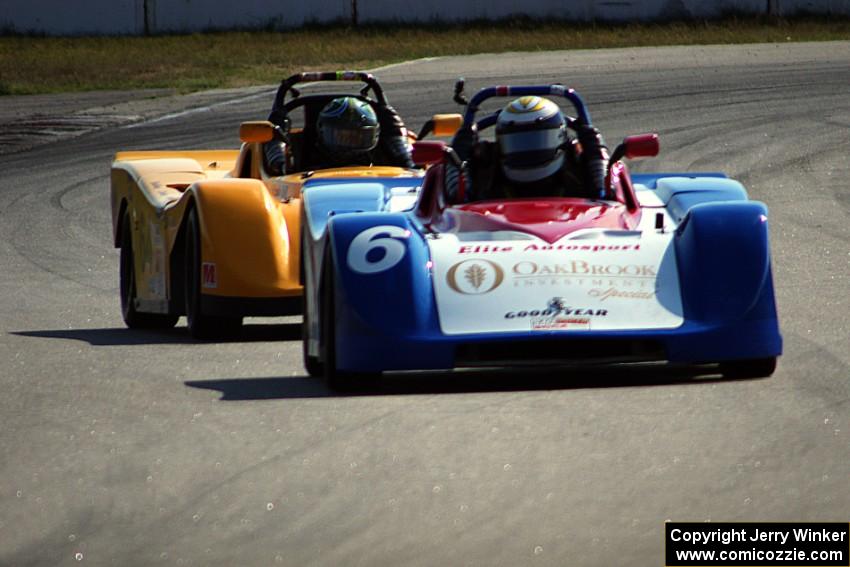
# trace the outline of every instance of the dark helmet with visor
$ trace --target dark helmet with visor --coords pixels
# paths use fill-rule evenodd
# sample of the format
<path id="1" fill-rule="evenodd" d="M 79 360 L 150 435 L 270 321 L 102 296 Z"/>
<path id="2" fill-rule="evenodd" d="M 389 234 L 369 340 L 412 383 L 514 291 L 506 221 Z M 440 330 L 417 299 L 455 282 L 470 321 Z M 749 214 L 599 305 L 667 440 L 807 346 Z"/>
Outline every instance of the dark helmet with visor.
<path id="1" fill-rule="evenodd" d="M 378 120 L 374 109 L 366 102 L 355 97 L 337 97 L 327 104 L 321 111 L 317 120 L 317 134 L 320 145 L 330 152 L 340 157 L 367 152 L 373 149 L 377 145 L 380 131 Z"/>
<path id="2" fill-rule="evenodd" d="M 506 177 L 512 181 L 520 183 L 530 183 L 546 178 L 560 169 L 565 159 L 563 146 L 568 140 L 565 119 L 558 105 L 548 99 L 536 96 L 524 96 L 513 101 L 500 112 L 496 126 L 496 138 L 502 155 L 502 168 Z"/>

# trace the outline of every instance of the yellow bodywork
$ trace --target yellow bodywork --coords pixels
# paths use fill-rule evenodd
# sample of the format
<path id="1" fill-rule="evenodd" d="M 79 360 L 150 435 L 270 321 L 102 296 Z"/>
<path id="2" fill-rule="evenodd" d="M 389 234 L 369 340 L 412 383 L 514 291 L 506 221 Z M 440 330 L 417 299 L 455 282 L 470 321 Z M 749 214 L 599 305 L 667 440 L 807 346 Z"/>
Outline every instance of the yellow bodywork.
<path id="1" fill-rule="evenodd" d="M 261 142 L 243 143 L 240 150 L 163 151 L 129 151 L 116 154 L 111 173 L 111 198 L 114 244 L 120 246 L 122 222 L 129 219 L 134 253 L 137 296 L 143 311 L 168 313 L 176 288 L 182 285 L 182 265 L 177 269 L 182 253 L 182 234 L 190 207 L 196 209 L 200 226 L 201 258 L 204 269 L 202 294 L 213 296 L 250 299 L 296 297 L 302 294 L 299 269 L 300 259 L 301 187 L 306 180 L 327 177 L 378 177 L 411 176 L 410 170 L 393 167 L 348 167 L 280 177 L 267 176 L 263 167 Z"/>

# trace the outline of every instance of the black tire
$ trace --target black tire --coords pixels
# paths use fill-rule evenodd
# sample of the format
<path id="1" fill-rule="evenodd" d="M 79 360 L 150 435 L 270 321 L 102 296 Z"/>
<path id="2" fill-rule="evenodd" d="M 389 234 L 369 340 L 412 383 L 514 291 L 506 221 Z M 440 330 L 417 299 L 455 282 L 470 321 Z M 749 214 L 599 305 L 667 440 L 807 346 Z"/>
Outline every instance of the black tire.
<path id="1" fill-rule="evenodd" d="M 185 310 L 189 332 L 193 338 L 202 339 L 235 338 L 241 332 L 242 317 L 217 316 L 204 313 L 201 304 L 201 268 L 200 227 L 196 211 L 193 207 L 188 214 L 185 232 Z"/>
<path id="2" fill-rule="evenodd" d="M 320 302 L 321 340 L 320 348 L 324 377 L 329 387 L 334 390 L 348 392 L 355 391 L 372 386 L 378 379 L 381 373 L 360 373 L 341 371 L 336 367 L 336 340 L 334 296 L 335 286 L 333 263 L 330 253 L 327 253 L 324 261 L 323 276 L 320 287 L 321 298 Z"/>
<path id="3" fill-rule="evenodd" d="M 305 294 L 302 304 L 303 311 L 302 334 L 302 353 L 304 366 L 309 376 L 314 377 L 324 377 L 324 367 L 318 356 L 313 356 L 308 354 L 308 325 L 309 325 Z"/>
<path id="4" fill-rule="evenodd" d="M 777 361 L 777 357 L 768 357 L 770 358 L 740 360 L 721 363 L 720 368 L 721 373 L 727 378 L 757 378 L 768 377 L 772 375 L 776 369 Z"/>
<path id="5" fill-rule="evenodd" d="M 308 354 L 308 339 L 309 335 L 308 330 L 310 322 L 308 313 L 304 253 L 304 249 L 306 221 L 302 213 L 301 224 L 301 244 L 299 266 L 299 282 L 303 285 L 302 298 L 302 352 L 303 364 L 309 376 L 314 377 L 324 377 L 324 369 L 319 356 L 312 356 Z"/>
<path id="6" fill-rule="evenodd" d="M 178 315 L 139 312 L 136 307 L 137 292 L 131 229 L 131 222 L 129 214 L 125 212 L 121 224 L 120 256 L 119 265 L 120 295 L 122 316 L 127 327 L 133 329 L 168 329 L 174 327 L 179 319 Z"/>

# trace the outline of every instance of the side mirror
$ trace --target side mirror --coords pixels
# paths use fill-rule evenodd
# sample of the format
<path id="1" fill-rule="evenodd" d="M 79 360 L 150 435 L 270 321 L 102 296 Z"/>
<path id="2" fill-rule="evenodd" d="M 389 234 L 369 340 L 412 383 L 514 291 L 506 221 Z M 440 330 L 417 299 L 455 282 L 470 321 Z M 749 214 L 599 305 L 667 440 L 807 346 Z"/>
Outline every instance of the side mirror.
<path id="1" fill-rule="evenodd" d="M 268 121 L 250 121 L 244 122 L 240 125 L 239 134 L 240 140 L 245 143 L 264 143 L 273 139 L 274 135 L 274 125 Z"/>
<path id="2" fill-rule="evenodd" d="M 456 113 L 450 114 L 437 114 L 432 117 L 434 128 L 434 135 L 440 137 L 447 137 L 452 136 L 459 130 L 463 123 L 463 115 Z"/>
<path id="3" fill-rule="evenodd" d="M 610 158 L 610 163 L 613 163 L 625 157 L 629 159 L 634 159 L 657 156 L 660 150 L 659 136 L 654 133 L 627 136 L 621 144 L 616 147 Z"/>
<path id="4" fill-rule="evenodd" d="M 421 139 L 431 134 L 440 137 L 446 137 L 453 136 L 459 130 L 463 123 L 463 117 L 459 114 L 454 113 L 452 114 L 436 114 L 424 124 L 417 135 L 417 139 Z"/>
<path id="5" fill-rule="evenodd" d="M 625 158 L 632 159 L 647 157 L 654 157 L 658 155 L 660 150 L 660 144 L 658 135 L 653 132 L 648 134 L 643 134 L 626 137 L 623 142 L 626 147 L 625 154 Z"/>
<path id="6" fill-rule="evenodd" d="M 418 141 L 413 144 L 412 153 L 412 158 L 415 164 L 419 166 L 425 166 L 440 162 L 445 154 L 446 144 L 440 141 Z"/>

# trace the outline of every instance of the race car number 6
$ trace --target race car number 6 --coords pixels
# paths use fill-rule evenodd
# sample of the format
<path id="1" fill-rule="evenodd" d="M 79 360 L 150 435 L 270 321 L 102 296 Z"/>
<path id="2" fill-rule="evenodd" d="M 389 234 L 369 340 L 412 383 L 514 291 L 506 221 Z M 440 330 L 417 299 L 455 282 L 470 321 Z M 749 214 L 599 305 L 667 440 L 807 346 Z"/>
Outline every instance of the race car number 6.
<path id="1" fill-rule="evenodd" d="M 411 233 L 407 230 L 398 226 L 382 225 L 367 229 L 357 235 L 352 241 L 347 254 L 347 262 L 350 268 L 358 273 L 369 274 L 381 272 L 390 269 L 401 261 L 406 252 L 405 245 L 398 239 L 407 239 Z M 374 251 L 383 249 L 383 255 Z"/>

